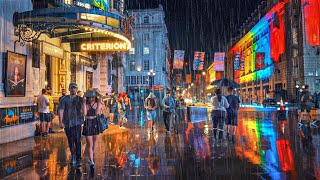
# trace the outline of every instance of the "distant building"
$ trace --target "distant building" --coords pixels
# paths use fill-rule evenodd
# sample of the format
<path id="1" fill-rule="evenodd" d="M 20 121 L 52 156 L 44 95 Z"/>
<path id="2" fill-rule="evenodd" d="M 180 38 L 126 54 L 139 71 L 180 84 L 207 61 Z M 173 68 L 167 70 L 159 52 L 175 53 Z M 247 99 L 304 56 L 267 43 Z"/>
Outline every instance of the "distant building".
<path id="1" fill-rule="evenodd" d="M 169 84 L 168 78 L 169 74 L 169 68 L 167 67 L 166 60 L 169 55 L 169 48 L 168 33 L 164 18 L 165 18 L 163 7 L 160 4 L 159 8 L 153 9 L 147 9 L 129 10 L 129 15 L 133 15 L 135 18 L 133 29 L 133 39 L 132 48 L 127 55 L 126 61 L 127 61 L 125 73 L 125 82 L 127 87 L 127 91 L 136 98 L 139 97 L 139 90 L 141 96 L 145 96 L 150 90 L 152 85 L 154 91 L 158 91 L 162 95 Z M 154 77 L 147 75 L 151 71 L 155 73 Z"/>
<path id="2" fill-rule="evenodd" d="M 238 37 L 232 38 L 228 49 L 226 66 L 227 76 L 241 84 L 241 90 L 240 94 L 244 101 L 252 100 L 254 102 L 261 103 L 267 96 L 267 95 L 278 100 L 282 97 L 288 101 L 298 101 L 299 97 L 298 90 L 308 83 L 310 92 L 320 91 L 320 33 L 320 19 L 317 8 L 319 6 L 318 1 L 312 1 L 312 3 L 307 3 L 304 1 L 294 1 L 282 0 L 261 4 L 244 25 L 238 33 Z"/>

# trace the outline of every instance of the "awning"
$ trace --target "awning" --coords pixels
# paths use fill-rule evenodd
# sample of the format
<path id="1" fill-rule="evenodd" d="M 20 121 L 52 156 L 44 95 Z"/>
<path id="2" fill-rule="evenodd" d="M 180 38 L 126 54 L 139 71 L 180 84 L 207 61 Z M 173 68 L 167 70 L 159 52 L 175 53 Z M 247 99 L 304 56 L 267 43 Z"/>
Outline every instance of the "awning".
<path id="1" fill-rule="evenodd" d="M 31 42 L 39 38 L 43 32 L 52 38 L 60 37 L 63 43 L 95 42 L 96 41 L 109 41 L 118 40 L 127 43 L 127 48 L 131 48 L 131 40 L 132 36 L 131 33 L 132 29 L 133 17 L 124 17 L 116 14 L 95 9 L 88 9 L 71 5 L 66 5 L 63 7 L 40 9 L 24 12 L 14 14 L 13 22 L 16 28 L 15 31 L 15 35 L 19 36 L 20 43 Z"/>

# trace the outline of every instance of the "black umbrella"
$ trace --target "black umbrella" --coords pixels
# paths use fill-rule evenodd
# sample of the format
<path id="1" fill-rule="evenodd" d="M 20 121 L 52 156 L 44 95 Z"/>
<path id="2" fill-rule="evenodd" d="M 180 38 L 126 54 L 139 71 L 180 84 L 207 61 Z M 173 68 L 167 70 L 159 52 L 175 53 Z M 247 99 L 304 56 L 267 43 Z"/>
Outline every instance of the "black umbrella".
<path id="1" fill-rule="evenodd" d="M 223 86 L 230 86 L 235 88 L 239 88 L 240 86 L 238 83 L 232 80 L 225 78 L 221 78 L 223 79 L 216 80 L 211 83 L 211 85 L 214 85 L 222 87 Z"/>

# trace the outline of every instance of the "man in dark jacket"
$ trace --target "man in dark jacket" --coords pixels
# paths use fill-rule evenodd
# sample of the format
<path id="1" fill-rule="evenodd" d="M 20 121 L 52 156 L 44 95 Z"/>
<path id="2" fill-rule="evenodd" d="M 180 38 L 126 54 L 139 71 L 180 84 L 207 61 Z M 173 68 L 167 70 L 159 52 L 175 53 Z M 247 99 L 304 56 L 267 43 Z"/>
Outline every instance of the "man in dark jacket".
<path id="1" fill-rule="evenodd" d="M 86 102 L 84 102 L 82 97 L 77 96 L 77 92 L 78 88 L 76 83 L 72 82 L 69 86 L 70 95 L 68 95 L 62 98 L 60 102 L 59 111 L 59 119 L 60 127 L 65 129 L 65 132 L 68 139 L 70 151 L 71 151 L 71 162 L 72 166 L 78 165 L 76 166 L 78 167 L 82 166 L 81 159 L 81 126 L 83 123 L 83 108 Z"/>

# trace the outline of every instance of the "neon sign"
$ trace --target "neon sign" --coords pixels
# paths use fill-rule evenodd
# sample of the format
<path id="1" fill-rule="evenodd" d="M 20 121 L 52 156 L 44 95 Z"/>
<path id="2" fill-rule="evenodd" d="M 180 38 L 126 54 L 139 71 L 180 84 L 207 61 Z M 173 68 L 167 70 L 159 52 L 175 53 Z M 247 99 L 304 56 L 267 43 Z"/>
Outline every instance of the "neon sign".
<path id="1" fill-rule="evenodd" d="M 87 42 L 89 43 L 82 43 L 80 46 L 81 51 L 126 51 L 130 49 L 130 45 L 125 42 L 111 42 L 93 43 Z"/>

